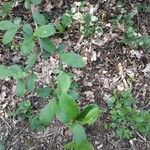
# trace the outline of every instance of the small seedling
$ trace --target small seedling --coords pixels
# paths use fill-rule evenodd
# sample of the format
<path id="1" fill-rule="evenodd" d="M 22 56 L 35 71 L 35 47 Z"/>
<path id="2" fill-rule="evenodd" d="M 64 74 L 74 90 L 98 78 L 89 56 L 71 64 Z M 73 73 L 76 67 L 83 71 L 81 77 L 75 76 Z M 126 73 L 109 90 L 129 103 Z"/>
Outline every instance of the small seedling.
<path id="1" fill-rule="evenodd" d="M 37 77 L 32 68 L 33 68 L 38 58 L 46 54 L 52 55 L 56 55 L 61 59 L 60 68 L 64 68 L 61 65 L 64 63 L 71 67 L 78 68 L 83 68 L 85 65 L 85 63 L 80 55 L 73 52 L 68 52 L 64 51 L 64 47 L 61 45 L 57 45 L 53 42 L 52 38 L 58 31 L 63 32 L 71 25 L 72 19 L 70 15 L 64 14 L 62 17 L 59 25 L 53 24 L 47 20 L 43 14 L 38 11 L 34 12 L 33 6 L 34 7 L 42 2 L 42 0 L 25 0 L 25 7 L 32 10 L 32 18 L 34 21 L 34 26 L 28 23 L 29 22 L 23 23 L 25 21 L 17 18 L 13 21 L 8 20 L 4 20 L 0 21 L 0 30 L 4 32 L 2 43 L 6 45 L 10 46 L 14 43 L 16 36 L 19 32 L 22 37 L 16 40 L 17 46 L 21 54 L 27 60 L 21 65 L 15 64 L 8 66 L 4 65 L 0 65 L 0 79 L 10 78 L 16 80 L 16 94 L 18 97 L 21 96 L 25 98 L 25 94 L 30 93 L 37 94 L 37 96 L 46 100 L 49 99 L 49 101 L 45 107 L 37 112 L 33 110 L 30 100 L 24 101 L 18 104 L 17 110 L 11 114 L 15 117 L 18 116 L 29 120 L 30 125 L 32 130 L 36 131 L 43 128 L 47 126 L 56 118 L 58 119 L 68 127 L 69 127 L 73 134 L 73 141 L 65 146 L 66 149 L 85 150 L 93 150 L 92 145 L 89 143 L 85 133 L 84 125 L 90 125 L 94 123 L 97 119 L 101 111 L 100 111 L 99 107 L 95 104 L 88 105 L 80 109 L 77 104 L 78 96 L 78 91 L 76 86 L 72 84 L 72 80 L 69 74 L 62 70 L 58 69 L 59 73 L 57 76 L 57 80 L 53 87 L 45 86 L 43 85 L 39 87 L 36 87 Z"/>

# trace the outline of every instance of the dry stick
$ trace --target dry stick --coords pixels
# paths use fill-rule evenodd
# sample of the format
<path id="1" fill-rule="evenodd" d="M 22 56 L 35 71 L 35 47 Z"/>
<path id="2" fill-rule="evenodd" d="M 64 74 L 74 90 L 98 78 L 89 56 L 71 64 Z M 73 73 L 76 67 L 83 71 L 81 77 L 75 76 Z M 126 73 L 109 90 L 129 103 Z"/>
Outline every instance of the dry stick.
<path id="1" fill-rule="evenodd" d="M 41 56 L 43 52 L 42 43 L 41 45 L 41 40 L 39 38 L 38 41 L 40 48 L 41 51 L 39 56 Z M 31 6 L 32 16 L 34 13 L 35 7 L 33 6 Z M 37 30 L 38 26 L 35 20 L 34 23 Z"/>

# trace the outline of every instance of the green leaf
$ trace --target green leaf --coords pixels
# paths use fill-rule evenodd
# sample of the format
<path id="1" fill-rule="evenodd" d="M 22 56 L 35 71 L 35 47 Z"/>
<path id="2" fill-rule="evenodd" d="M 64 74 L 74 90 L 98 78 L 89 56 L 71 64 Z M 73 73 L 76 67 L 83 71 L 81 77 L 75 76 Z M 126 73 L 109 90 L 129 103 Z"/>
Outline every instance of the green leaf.
<path id="1" fill-rule="evenodd" d="M 70 15 L 68 14 L 64 14 L 62 17 L 61 24 L 64 26 L 62 27 L 67 27 L 71 25 L 72 21 L 72 19 Z"/>
<path id="2" fill-rule="evenodd" d="M 33 18 L 36 22 L 38 25 L 45 25 L 47 23 L 46 20 L 45 16 L 44 16 L 38 12 L 34 12 L 33 17 Z"/>
<path id="3" fill-rule="evenodd" d="M 25 82 L 23 80 L 19 80 L 17 83 L 16 88 L 16 94 L 17 96 L 21 96 L 25 94 L 26 93 Z"/>
<path id="4" fill-rule="evenodd" d="M 43 0 L 31 0 L 32 3 L 36 5 L 40 4 L 42 1 Z"/>
<path id="5" fill-rule="evenodd" d="M 64 150 L 73 150 L 71 149 L 76 150 L 94 150 L 94 149 L 91 144 L 87 141 L 81 142 L 83 143 L 78 144 L 74 141 L 71 142 L 67 144 L 66 144 L 64 148 L 66 149 Z"/>
<path id="6" fill-rule="evenodd" d="M 3 44 L 7 44 L 11 42 L 14 38 L 17 32 L 17 28 L 14 28 L 7 30 L 5 34 L 3 35 L 3 39 L 2 40 Z"/>
<path id="7" fill-rule="evenodd" d="M 74 140 L 78 145 L 78 143 L 82 143 L 82 142 L 86 141 L 87 137 L 86 139 L 86 134 L 84 129 L 82 125 L 78 124 L 76 124 L 71 127 L 71 128 L 73 135 Z"/>
<path id="8" fill-rule="evenodd" d="M 26 62 L 26 65 L 25 70 L 28 71 L 32 68 L 35 63 L 37 59 L 37 54 L 36 53 L 32 53 L 28 58 Z"/>
<path id="9" fill-rule="evenodd" d="M 55 52 L 56 51 L 56 47 L 54 43 L 50 40 L 47 38 L 43 38 L 45 39 L 41 39 L 41 44 L 44 50 L 47 52 L 51 53 L 51 54 Z"/>
<path id="10" fill-rule="evenodd" d="M 14 20 L 15 29 L 16 27 L 18 29 L 20 25 L 21 21 L 21 18 L 20 17 L 16 17 Z"/>
<path id="11" fill-rule="evenodd" d="M 50 100 L 50 102 L 41 110 L 40 114 L 39 119 L 41 123 L 41 124 L 46 125 L 47 125 L 52 122 L 52 121 L 54 118 L 56 114 L 57 108 L 57 104 L 55 99 L 54 99 Z"/>
<path id="12" fill-rule="evenodd" d="M 77 144 L 75 150 L 93 150 L 94 149 L 92 145 L 87 141 L 83 141 L 82 143 Z"/>
<path id="13" fill-rule="evenodd" d="M 91 106 L 86 106 L 81 112 L 77 118 L 77 120 L 78 120 L 83 124 L 92 124 L 96 121 L 99 116 L 100 112 L 100 110 L 98 106 L 99 105 L 93 104 L 89 105 Z"/>
<path id="14" fill-rule="evenodd" d="M 11 77 L 12 74 L 11 69 L 8 68 L 8 67 L 1 65 L 0 66 L 0 79 L 5 79 L 3 78 Z"/>
<path id="15" fill-rule="evenodd" d="M 57 79 L 57 89 L 62 93 L 67 93 L 68 90 L 71 84 L 71 80 L 70 76 L 67 75 L 69 74 L 64 73 L 66 72 L 61 71 L 58 76 Z"/>
<path id="16" fill-rule="evenodd" d="M 0 24 L 0 30 L 4 31 L 5 30 L 9 30 L 16 27 L 14 25 L 11 21 L 6 20 L 5 21 L 1 21 Z"/>
<path id="17" fill-rule="evenodd" d="M 30 9 L 31 7 L 31 0 L 25 0 L 25 3 L 24 4 L 26 9 Z"/>
<path id="18" fill-rule="evenodd" d="M 16 80 L 22 79 L 27 77 L 28 74 L 23 71 L 19 65 L 13 65 L 9 67 L 11 70 L 11 76 Z"/>
<path id="19" fill-rule="evenodd" d="M 63 93 L 59 98 L 59 112 L 58 110 L 57 116 L 61 122 L 65 123 L 69 123 L 70 122 L 74 119 L 75 119 L 79 112 L 78 106 L 77 106 L 75 102 L 70 95 Z"/>
<path id="20" fill-rule="evenodd" d="M 76 146 L 76 142 L 72 141 L 72 142 L 65 144 L 64 148 L 65 150 L 69 150 L 73 149 L 74 150 Z"/>
<path id="21" fill-rule="evenodd" d="M 24 37 L 26 38 L 27 37 L 31 37 L 33 33 L 33 30 L 30 24 L 24 24 L 23 27 Z"/>
<path id="22" fill-rule="evenodd" d="M 24 40 L 21 44 L 21 50 L 22 54 L 27 55 L 31 53 L 35 45 L 33 39 L 31 38 L 28 38 L 24 39 Z"/>
<path id="23" fill-rule="evenodd" d="M 30 116 L 29 121 L 32 131 L 37 131 L 43 129 L 43 125 L 42 127 L 41 123 L 39 119 L 39 116 L 33 116 L 35 117 L 31 117 Z"/>
<path id="24" fill-rule="evenodd" d="M 3 2 L 1 6 L 0 7 L 0 16 L 4 17 L 9 14 L 9 12 L 13 7 L 13 2 Z"/>
<path id="25" fill-rule="evenodd" d="M 33 92 L 35 88 L 35 84 L 37 77 L 35 74 L 32 74 L 26 78 L 26 82 L 25 82 L 27 90 L 30 92 Z"/>
<path id="26" fill-rule="evenodd" d="M 38 89 L 37 96 L 40 97 L 45 98 L 50 96 L 50 95 L 52 91 L 53 90 L 49 87 L 41 87 Z"/>
<path id="27" fill-rule="evenodd" d="M 60 57 L 62 61 L 63 61 L 67 64 L 73 67 L 77 68 L 81 68 L 85 66 L 85 63 L 82 58 L 79 54 L 67 52 L 68 53 L 60 53 Z"/>
<path id="28" fill-rule="evenodd" d="M 51 24 L 47 24 L 49 25 L 45 25 L 38 27 L 35 31 L 33 35 L 36 37 L 41 38 L 43 38 L 48 37 L 54 35 L 56 31 L 55 30 L 54 26 Z"/>

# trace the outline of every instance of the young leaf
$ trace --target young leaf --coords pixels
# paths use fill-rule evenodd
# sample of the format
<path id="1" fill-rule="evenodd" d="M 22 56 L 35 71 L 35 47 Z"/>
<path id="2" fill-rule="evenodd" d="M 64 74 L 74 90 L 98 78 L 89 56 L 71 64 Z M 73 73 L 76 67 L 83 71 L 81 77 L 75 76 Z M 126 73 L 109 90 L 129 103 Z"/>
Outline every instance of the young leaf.
<path id="1" fill-rule="evenodd" d="M 37 54 L 36 53 L 32 53 L 28 58 L 26 62 L 26 65 L 25 70 L 28 71 L 32 68 L 35 63 L 37 59 Z"/>
<path id="2" fill-rule="evenodd" d="M 66 72 L 61 71 L 58 76 L 57 79 L 57 89 L 62 93 L 67 93 L 67 92 L 69 88 L 71 83 L 71 79 L 69 75 L 68 77 L 68 74 L 64 73 Z"/>
<path id="3" fill-rule="evenodd" d="M 33 92 L 35 88 L 35 82 L 37 78 L 38 77 L 34 74 L 32 74 L 26 78 L 26 82 L 24 83 L 26 83 L 26 87 L 29 92 Z"/>
<path id="4" fill-rule="evenodd" d="M 35 5 L 37 5 L 41 3 L 43 1 L 41 0 L 31 0 L 31 2 Z"/>
<path id="5" fill-rule="evenodd" d="M 9 67 L 11 70 L 11 76 L 16 80 L 17 80 L 27 77 L 28 74 L 23 71 L 19 65 L 13 65 Z"/>
<path id="6" fill-rule="evenodd" d="M 23 80 L 19 80 L 17 83 L 16 88 L 16 94 L 17 96 L 21 96 L 25 94 L 26 93 L 25 82 Z"/>
<path id="7" fill-rule="evenodd" d="M 33 35 L 36 37 L 41 38 L 49 37 L 50 36 L 54 35 L 56 31 L 55 30 L 54 26 L 51 24 L 47 24 L 49 25 L 45 25 L 41 26 L 35 30 Z"/>
<path id="8" fill-rule="evenodd" d="M 23 27 L 24 37 L 26 38 L 27 37 L 31 37 L 33 32 L 33 30 L 30 24 L 24 24 Z"/>
<path id="9" fill-rule="evenodd" d="M 61 24 L 64 26 L 62 27 L 67 27 L 71 25 L 72 21 L 72 19 L 70 15 L 68 14 L 64 14 L 62 17 Z"/>
<path id="10" fill-rule="evenodd" d="M 57 104 L 55 99 L 54 99 L 50 100 L 50 102 L 41 110 L 40 114 L 39 119 L 41 123 L 41 124 L 46 125 L 47 125 L 52 122 L 52 121 L 54 118 L 56 114 L 57 108 Z"/>
<path id="11" fill-rule="evenodd" d="M 76 68 L 81 68 L 85 66 L 85 63 L 82 58 L 79 54 L 67 52 L 68 53 L 60 53 L 60 57 L 62 61 L 63 61 L 69 65 Z"/>
<path id="12" fill-rule="evenodd" d="M 41 87 L 38 89 L 37 96 L 40 97 L 45 98 L 50 96 L 50 95 L 52 91 L 53 90 L 49 87 Z"/>
<path id="13" fill-rule="evenodd" d="M 4 31 L 5 30 L 9 30 L 16 27 L 15 26 L 11 21 L 10 21 L 6 20 L 4 21 L 0 21 L 0 30 Z"/>
<path id="14" fill-rule="evenodd" d="M 76 124 L 71 127 L 71 128 L 73 135 L 74 141 L 78 144 L 83 142 L 86 141 L 87 137 L 86 139 L 86 134 L 84 129 L 82 125 L 78 124 Z"/>
<path id="15" fill-rule="evenodd" d="M 75 102 L 70 95 L 63 93 L 59 98 L 59 112 L 58 110 L 57 116 L 61 122 L 65 123 L 69 123 L 70 122 L 74 119 L 75 119 L 79 112 L 78 106 L 77 106 Z"/>
<path id="16" fill-rule="evenodd" d="M 31 102 L 28 100 L 20 102 L 17 109 L 15 114 L 17 115 L 20 114 L 25 114 L 30 111 L 32 107 L 31 106 Z"/>
<path id="17" fill-rule="evenodd" d="M 33 116 L 35 117 L 31 117 L 30 116 L 29 121 L 32 131 L 37 131 L 43 129 L 43 127 L 39 119 L 39 116 Z"/>
<path id="18" fill-rule="evenodd" d="M 45 25 L 46 24 L 46 20 L 45 16 L 44 16 L 38 12 L 35 12 L 33 15 L 33 19 L 35 20 L 38 25 Z"/>
<path id="19" fill-rule="evenodd" d="M 12 75 L 11 69 L 8 68 L 8 67 L 1 65 L 0 66 L 0 79 L 7 78 L 7 77 L 11 77 Z"/>
<path id="20" fill-rule="evenodd" d="M 21 50 L 22 54 L 27 55 L 31 53 L 35 45 L 33 39 L 31 38 L 33 37 L 29 38 L 24 39 L 24 40 L 21 44 Z"/>
<path id="21" fill-rule="evenodd" d="M 43 38 L 45 39 L 41 39 L 41 44 L 44 50 L 47 52 L 52 54 L 53 53 L 56 51 L 56 47 L 54 43 L 50 40 L 47 38 Z"/>
<path id="22" fill-rule="evenodd" d="M 77 118 L 77 120 L 78 120 L 83 124 L 93 124 L 97 119 L 100 113 L 100 109 L 99 108 L 96 104 L 92 104 L 92 105 L 85 107 L 81 112 Z"/>
<path id="23" fill-rule="evenodd" d="M 3 39 L 2 40 L 3 44 L 7 44 L 11 42 L 15 36 L 17 32 L 17 28 L 14 28 L 7 30 L 5 34 L 3 35 Z"/>

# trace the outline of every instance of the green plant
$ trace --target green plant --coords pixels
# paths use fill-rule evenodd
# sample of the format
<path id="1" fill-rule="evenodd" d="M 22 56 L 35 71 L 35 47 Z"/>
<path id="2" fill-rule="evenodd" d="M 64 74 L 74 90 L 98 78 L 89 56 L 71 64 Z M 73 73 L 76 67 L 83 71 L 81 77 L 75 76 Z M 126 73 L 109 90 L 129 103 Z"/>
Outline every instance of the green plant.
<path id="1" fill-rule="evenodd" d="M 73 22 L 77 23 L 79 25 L 80 31 L 85 37 L 89 37 L 93 35 L 97 32 L 102 32 L 102 27 L 101 29 L 100 24 L 97 17 L 90 13 L 85 11 L 85 2 L 78 2 L 78 5 L 74 4 L 74 6 L 70 11 L 66 11 L 66 12 L 62 17 L 60 21 L 61 22 L 56 25 L 56 29 L 60 32 L 64 32 L 66 29 L 66 28 L 70 27 Z"/>
<path id="2" fill-rule="evenodd" d="M 99 108 L 96 104 L 92 104 L 84 107 L 80 109 L 77 104 L 78 96 L 77 88 L 71 78 L 69 74 L 61 70 L 63 70 L 62 62 L 72 67 L 79 68 L 83 68 L 85 65 L 85 63 L 80 55 L 73 52 L 64 52 L 62 45 L 57 45 L 52 41 L 52 37 L 56 34 L 59 29 L 62 33 L 69 27 L 72 22 L 72 18 L 65 14 L 62 17 L 60 24 L 62 26 L 62 32 L 58 27 L 56 24 L 49 23 L 46 17 L 41 13 L 37 11 L 34 11 L 34 7 L 42 2 L 42 0 L 25 0 L 25 7 L 32 10 L 32 15 L 34 22 L 34 26 L 28 23 L 24 23 L 24 21 L 17 17 L 14 21 L 12 20 L 4 20 L 0 21 L 0 30 L 6 33 L 3 36 L 2 42 L 3 44 L 11 47 L 15 42 L 17 46 L 21 51 L 21 54 L 26 60 L 23 65 L 14 64 L 9 66 L 4 65 L 0 65 L 0 79 L 13 78 L 16 82 L 16 95 L 25 97 L 25 93 L 36 93 L 38 97 L 45 99 L 50 99 L 46 106 L 39 112 L 33 112 L 32 107 L 30 100 L 24 101 L 19 104 L 16 111 L 12 113 L 13 117 L 19 116 L 23 118 L 27 118 L 29 121 L 32 129 L 35 131 L 39 129 L 42 129 L 48 125 L 56 117 L 63 123 L 68 127 L 69 127 L 73 134 L 73 141 L 65 146 L 66 149 L 71 149 L 80 150 L 87 149 L 92 150 L 92 145 L 88 141 L 83 126 L 86 125 L 93 124 L 96 120 L 101 112 Z M 61 61 L 60 65 L 58 70 L 59 72 L 56 83 L 54 87 L 44 86 L 43 84 L 39 89 L 36 85 L 37 77 L 33 70 L 34 65 L 39 57 L 43 56 L 44 54 L 51 55 L 58 55 Z M 22 37 L 16 40 L 16 34 L 20 33 L 21 36 Z"/>
<path id="3" fill-rule="evenodd" d="M 122 92 L 117 91 L 113 93 L 115 94 L 111 98 L 108 103 L 109 111 L 109 113 L 111 117 L 111 125 L 110 123 L 111 128 L 115 129 L 115 130 L 117 137 L 129 139 L 133 137 L 134 133 L 138 132 L 146 136 L 148 136 L 150 133 L 150 113 L 149 111 L 139 110 L 133 107 L 135 100 L 132 95 L 130 90 L 127 90 Z"/>
<path id="4" fill-rule="evenodd" d="M 9 2 L 3 2 L 1 6 L 0 7 L 0 17 L 4 17 L 10 12 L 13 7 L 14 3 L 11 1 Z"/>
<path id="5" fill-rule="evenodd" d="M 118 5 L 120 6 L 118 7 L 120 12 L 120 16 L 119 14 L 114 21 L 114 24 L 118 26 L 119 24 L 123 24 L 124 26 L 124 30 L 125 30 L 123 35 L 123 39 L 122 42 L 133 47 L 137 48 L 139 46 L 149 48 L 150 46 L 150 36 L 144 35 L 140 35 L 138 31 L 138 27 L 134 24 L 134 20 L 140 10 L 144 7 L 146 6 L 141 7 L 143 6 L 141 5 L 134 8 L 129 12 L 122 7 L 122 5 Z"/>

